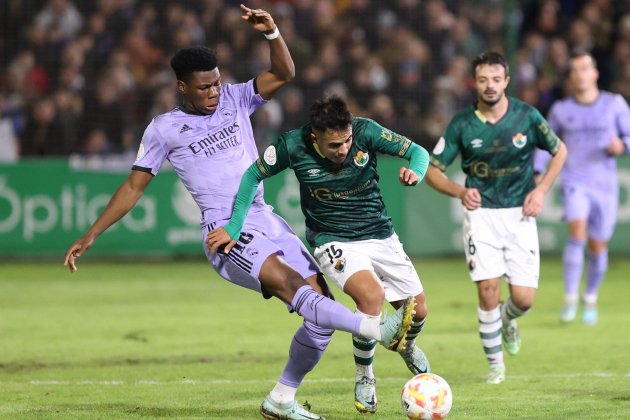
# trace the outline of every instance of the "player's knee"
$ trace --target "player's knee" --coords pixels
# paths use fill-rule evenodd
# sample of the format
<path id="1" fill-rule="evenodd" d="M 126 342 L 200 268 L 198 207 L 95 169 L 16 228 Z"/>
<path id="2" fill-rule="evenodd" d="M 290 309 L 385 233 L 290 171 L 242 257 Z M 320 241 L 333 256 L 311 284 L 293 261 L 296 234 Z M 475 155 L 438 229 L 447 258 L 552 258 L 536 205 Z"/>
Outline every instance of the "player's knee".
<path id="1" fill-rule="evenodd" d="M 380 289 L 375 289 L 369 293 L 365 293 L 360 296 L 356 296 L 354 297 L 358 310 L 366 314 L 374 315 L 378 315 L 381 311 L 382 306 L 385 299 L 385 295 L 384 291 L 381 287 Z"/>
<path id="2" fill-rule="evenodd" d="M 417 301 L 415 307 L 414 321 L 420 321 L 424 319 L 425 319 L 428 314 L 428 308 L 425 301 L 421 302 Z"/>

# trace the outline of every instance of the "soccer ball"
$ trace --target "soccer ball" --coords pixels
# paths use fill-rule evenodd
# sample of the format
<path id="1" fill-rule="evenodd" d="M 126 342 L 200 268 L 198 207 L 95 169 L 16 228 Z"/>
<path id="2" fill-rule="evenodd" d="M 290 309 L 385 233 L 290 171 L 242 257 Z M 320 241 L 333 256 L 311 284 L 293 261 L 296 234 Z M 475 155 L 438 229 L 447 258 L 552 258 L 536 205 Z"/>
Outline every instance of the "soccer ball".
<path id="1" fill-rule="evenodd" d="M 446 381 L 438 375 L 431 373 L 423 373 L 413 377 L 402 387 L 401 400 L 403 410 L 410 420 L 425 420 L 444 419 L 448 414 L 452 405 L 452 393 L 450 387 Z"/>

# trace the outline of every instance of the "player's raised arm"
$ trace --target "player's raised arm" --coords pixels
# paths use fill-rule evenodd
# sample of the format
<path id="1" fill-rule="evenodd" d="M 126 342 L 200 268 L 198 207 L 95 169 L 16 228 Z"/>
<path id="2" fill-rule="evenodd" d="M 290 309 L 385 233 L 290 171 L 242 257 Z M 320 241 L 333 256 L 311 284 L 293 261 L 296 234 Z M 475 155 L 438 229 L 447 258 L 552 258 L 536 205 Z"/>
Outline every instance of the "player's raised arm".
<path id="1" fill-rule="evenodd" d="M 295 66 L 287 46 L 279 31 L 279 30 L 272 17 L 267 11 L 260 9 L 251 9 L 241 4 L 241 9 L 243 12 L 242 18 L 250 23 L 257 30 L 263 32 L 264 36 L 269 40 L 271 69 L 260 74 L 256 79 L 256 85 L 258 93 L 266 100 L 270 99 L 277 91 L 291 81 L 295 76 Z"/>
<path id="2" fill-rule="evenodd" d="M 104 210 L 86 233 L 70 246 L 65 255 L 64 266 L 68 266 L 71 272 L 77 272 L 75 260 L 80 257 L 83 253 L 88 250 L 99 235 L 129 212 L 135 205 L 152 179 L 152 175 L 148 173 L 134 170 L 112 196 Z"/>

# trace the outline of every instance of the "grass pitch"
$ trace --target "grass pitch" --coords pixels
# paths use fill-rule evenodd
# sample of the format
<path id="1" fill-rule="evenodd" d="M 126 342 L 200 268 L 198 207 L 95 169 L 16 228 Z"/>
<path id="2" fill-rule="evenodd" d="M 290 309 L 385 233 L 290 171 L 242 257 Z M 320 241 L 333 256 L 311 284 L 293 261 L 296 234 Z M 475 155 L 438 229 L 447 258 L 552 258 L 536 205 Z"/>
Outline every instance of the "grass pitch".
<path id="1" fill-rule="evenodd" d="M 87 259 L 79 261 L 79 272 L 72 275 L 58 262 L 34 264 L 3 262 L 0 266 L 0 419 L 131 419 L 164 418 L 257 419 L 259 404 L 275 382 L 285 362 L 290 340 L 301 319 L 288 313 L 279 300 L 264 301 L 259 295 L 225 282 L 214 273 L 205 261 L 104 263 Z M 419 343 L 430 359 L 434 371 L 449 380 L 455 399 L 449 419 L 630 419 L 630 260 L 614 259 L 600 296 L 600 323 L 593 328 L 580 324 L 562 325 L 557 321 L 562 297 L 561 266 L 557 258 L 543 261 L 541 285 L 534 309 L 519 321 L 524 346 L 517 357 L 506 356 L 508 380 L 499 386 L 482 383 L 487 366 L 478 337 L 476 315 L 476 293 L 462 260 L 415 260 L 425 287 L 429 306 L 429 317 Z M 350 335 L 338 331 L 319 365 L 308 376 L 297 395 L 300 401 L 309 400 L 314 410 L 330 419 L 403 419 L 399 398 L 401 386 L 410 376 L 400 357 L 379 347 L 375 360 L 380 411 L 374 417 L 357 413 L 353 406 L 353 364 Z M 336 289 L 337 298 L 350 307 L 349 299 Z"/>

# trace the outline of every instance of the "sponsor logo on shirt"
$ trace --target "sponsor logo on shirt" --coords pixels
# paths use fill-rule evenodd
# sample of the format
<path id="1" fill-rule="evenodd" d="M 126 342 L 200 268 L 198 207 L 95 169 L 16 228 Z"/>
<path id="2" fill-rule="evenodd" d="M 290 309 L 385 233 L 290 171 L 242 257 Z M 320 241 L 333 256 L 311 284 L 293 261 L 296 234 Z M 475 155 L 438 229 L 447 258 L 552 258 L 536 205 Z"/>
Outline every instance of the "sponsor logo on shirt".
<path id="1" fill-rule="evenodd" d="M 185 124 L 181 127 L 180 132 L 180 134 L 193 129 L 191 128 L 193 127 L 191 127 L 186 124 Z"/>
<path id="2" fill-rule="evenodd" d="M 313 168 L 306 171 L 308 172 L 310 177 L 314 177 L 318 175 L 320 173 L 320 169 L 318 168 Z"/>
<path id="3" fill-rule="evenodd" d="M 220 152 L 228 150 L 241 144 L 241 140 L 240 135 L 236 135 L 240 130 L 239 122 L 235 122 L 214 132 L 208 133 L 200 140 L 189 143 L 188 148 L 195 154 L 203 153 L 208 157 Z"/>
<path id="4" fill-rule="evenodd" d="M 527 136 L 526 136 L 519 132 L 512 139 L 512 141 L 515 147 L 519 148 L 519 149 L 524 147 L 526 145 L 527 141 Z"/>
<path id="5" fill-rule="evenodd" d="M 356 166 L 361 167 L 365 166 L 368 163 L 369 159 L 369 155 L 367 152 L 359 151 L 355 156 L 353 160 Z"/>
<path id="6" fill-rule="evenodd" d="M 483 140 L 478 138 L 471 140 L 472 149 L 473 148 L 479 148 L 483 146 Z"/>

